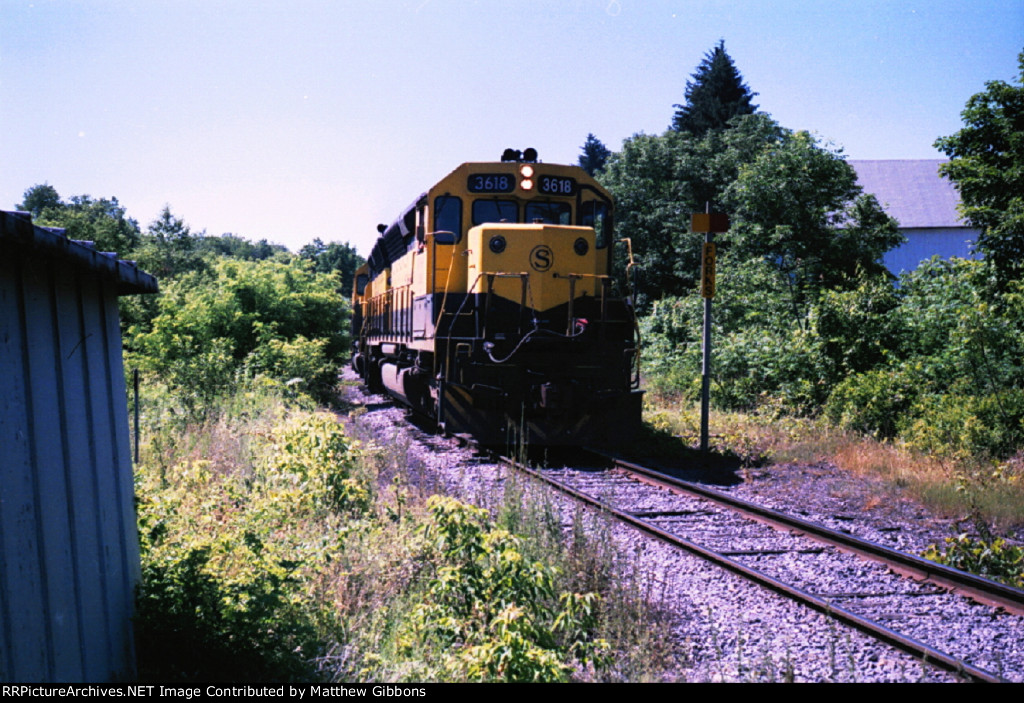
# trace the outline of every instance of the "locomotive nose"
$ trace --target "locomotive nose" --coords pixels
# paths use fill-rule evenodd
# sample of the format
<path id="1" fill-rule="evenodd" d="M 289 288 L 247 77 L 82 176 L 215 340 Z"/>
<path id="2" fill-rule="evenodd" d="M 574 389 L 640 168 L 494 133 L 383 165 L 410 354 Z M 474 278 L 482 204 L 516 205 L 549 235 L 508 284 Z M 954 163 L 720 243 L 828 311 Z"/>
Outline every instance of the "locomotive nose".
<path id="1" fill-rule="evenodd" d="M 473 227 L 468 234 L 469 262 L 469 279 L 472 284 L 471 293 L 484 294 L 490 293 L 541 312 L 566 303 L 568 296 L 599 295 L 599 275 L 593 228 L 567 225 L 494 223 Z"/>

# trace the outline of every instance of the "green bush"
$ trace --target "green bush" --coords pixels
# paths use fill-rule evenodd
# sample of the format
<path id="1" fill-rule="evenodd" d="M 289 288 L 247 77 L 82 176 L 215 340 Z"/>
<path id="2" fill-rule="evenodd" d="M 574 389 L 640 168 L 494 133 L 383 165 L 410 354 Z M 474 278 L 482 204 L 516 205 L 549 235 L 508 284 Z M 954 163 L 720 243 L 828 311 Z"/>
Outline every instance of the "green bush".
<path id="1" fill-rule="evenodd" d="M 1024 389 L 1008 389 L 988 395 L 974 396 L 957 393 L 923 395 L 912 406 L 901 424 L 900 435 L 909 447 L 923 452 L 965 459 L 974 457 L 1003 459 L 1013 455 L 1024 442 Z"/>
<path id="2" fill-rule="evenodd" d="M 261 373 L 283 380 L 293 379 L 323 402 L 329 400 L 336 372 L 346 354 L 348 303 L 337 293 L 335 276 L 313 273 L 308 262 L 217 260 L 206 271 L 189 273 L 169 282 L 158 302 L 158 314 L 146 325 L 130 326 L 125 338 L 129 367 L 136 366 L 156 376 L 177 392 L 191 411 L 203 410 L 218 395 L 229 392 L 241 375 Z"/>
<path id="3" fill-rule="evenodd" d="M 414 654 L 418 642 L 426 656 L 438 656 L 435 674 L 441 678 L 486 681 L 550 682 L 567 680 L 575 665 L 599 664 L 607 648 L 607 642 L 592 639 L 597 625 L 598 598 L 593 594 L 555 593 L 555 571 L 539 562 L 530 562 L 524 557 L 522 539 L 502 529 L 489 527 L 488 512 L 446 497 L 432 496 L 427 503 L 432 516 L 423 531 L 439 560 L 407 639 L 407 654 Z"/>
<path id="4" fill-rule="evenodd" d="M 918 374 L 906 369 L 879 368 L 847 377 L 834 388 L 824 406 L 824 414 L 832 423 L 845 428 L 886 439 L 894 438 L 897 434 L 900 422 L 916 400 L 921 388 L 921 380 Z"/>
<path id="5" fill-rule="evenodd" d="M 837 380 L 851 374 L 868 371 L 884 363 L 898 350 L 904 334 L 904 321 L 902 316 L 894 313 L 899 303 L 899 297 L 889 274 L 872 276 L 862 275 L 856 288 L 849 290 L 826 289 L 821 292 L 810 313 L 810 321 L 815 335 L 820 339 L 821 351 L 830 361 Z"/>
<path id="6" fill-rule="evenodd" d="M 277 336 L 271 327 L 261 326 L 258 344 L 245 360 L 245 366 L 249 373 L 259 373 L 285 380 L 298 390 L 317 398 L 327 398 L 336 385 L 338 372 L 338 359 L 328 353 L 329 340 L 322 338 L 308 339 L 301 334 L 290 340 Z"/>
<path id="7" fill-rule="evenodd" d="M 293 606 L 289 598 L 293 579 L 270 572 L 239 582 L 227 582 L 210 570 L 211 548 L 191 548 L 161 560 L 145 560 L 137 601 L 135 625 L 140 677 L 147 681 L 249 681 L 307 680 L 316 672 L 311 663 L 319 645 L 314 628 L 299 608 Z"/>
<path id="8" fill-rule="evenodd" d="M 1024 299 L 1016 292 L 993 293 L 989 290 L 983 262 L 959 259 L 942 260 L 936 258 L 924 263 L 916 270 L 902 279 L 902 299 L 898 312 L 905 326 L 905 358 L 919 364 L 939 391 L 949 391 L 955 383 L 967 383 L 971 394 L 986 393 L 1009 387 L 1024 388 Z"/>
<path id="9" fill-rule="evenodd" d="M 784 277 L 764 260 L 737 261 L 725 253 L 720 260 L 721 270 L 713 315 L 713 363 L 712 402 L 720 408 L 750 409 L 767 404 L 777 409 L 800 414 L 812 413 L 828 394 L 833 373 L 833 366 L 816 334 L 803 323 L 793 305 L 792 292 Z M 654 304 L 650 314 L 641 320 L 644 377 L 646 385 L 658 394 L 681 396 L 689 401 L 699 398 L 702 351 L 703 302 L 698 292 L 685 297 L 664 299 Z"/>
<path id="10" fill-rule="evenodd" d="M 819 340 L 810 332 L 798 327 L 781 334 L 767 329 L 751 327 L 727 335 L 717 343 L 714 364 L 713 400 L 720 407 L 731 409 L 753 409 L 759 406 L 767 406 L 800 415 L 813 412 L 827 395 L 830 372 L 827 358 L 823 355 Z"/>
<path id="11" fill-rule="evenodd" d="M 926 559 L 987 578 L 1004 583 L 1019 589 L 1024 589 L 1024 547 L 1007 544 L 1003 539 L 984 534 L 974 539 L 964 532 L 955 536 L 945 538 L 944 547 L 934 544 L 930 545 L 923 554 Z"/>
<path id="12" fill-rule="evenodd" d="M 694 396 L 699 393 L 699 382 L 701 350 L 700 331 L 701 305 L 699 296 L 682 298 L 666 298 L 653 303 L 651 313 L 640 320 L 643 344 L 641 360 L 645 386 L 656 394 Z"/>
<path id="13" fill-rule="evenodd" d="M 204 423 L 169 428 L 149 427 L 150 438 L 136 480 L 143 579 L 137 598 L 137 636 L 141 676 L 156 680 L 306 680 L 315 675 L 316 660 L 334 639 L 340 617 L 331 598 L 312 599 L 343 555 L 346 538 L 369 530 L 373 483 L 360 471 L 360 451 L 331 414 L 298 411 L 281 403 L 275 387 L 248 389 L 223 405 L 231 414 L 209 416 Z"/>
<path id="14" fill-rule="evenodd" d="M 260 478 L 267 485 L 279 484 L 296 491 L 309 512 L 318 513 L 326 507 L 350 517 L 365 515 L 370 509 L 373 498 L 373 483 L 358 471 L 359 452 L 336 419 L 325 413 L 302 413 L 296 415 L 283 426 L 276 428 L 271 438 L 269 455 L 265 472 Z"/>

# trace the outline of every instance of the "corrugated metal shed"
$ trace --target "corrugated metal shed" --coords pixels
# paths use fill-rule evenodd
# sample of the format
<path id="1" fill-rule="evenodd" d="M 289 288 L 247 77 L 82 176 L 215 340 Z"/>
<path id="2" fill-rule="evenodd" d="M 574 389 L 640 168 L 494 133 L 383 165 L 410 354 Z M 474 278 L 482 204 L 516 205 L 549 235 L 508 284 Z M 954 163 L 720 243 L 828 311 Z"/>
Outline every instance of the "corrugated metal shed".
<path id="1" fill-rule="evenodd" d="M 157 291 L 156 280 L 132 264 L 65 237 L 63 231 L 34 225 L 27 213 L 0 211 L 0 681 L 102 681 L 131 677 L 135 668 L 131 620 L 135 587 L 140 573 L 117 295 Z"/>

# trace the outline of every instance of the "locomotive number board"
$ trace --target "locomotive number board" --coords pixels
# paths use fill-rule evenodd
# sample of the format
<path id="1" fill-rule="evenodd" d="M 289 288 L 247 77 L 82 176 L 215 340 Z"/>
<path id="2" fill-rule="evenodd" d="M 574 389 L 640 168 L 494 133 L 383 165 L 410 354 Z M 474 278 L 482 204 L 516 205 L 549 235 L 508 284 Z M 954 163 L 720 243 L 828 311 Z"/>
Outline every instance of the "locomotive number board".
<path id="1" fill-rule="evenodd" d="M 551 195 L 573 195 L 576 191 L 576 180 L 569 177 L 541 176 L 538 183 L 538 192 Z"/>
<path id="2" fill-rule="evenodd" d="M 509 193 L 513 191 L 515 187 L 515 179 L 513 175 L 509 174 L 473 174 L 468 177 L 467 190 L 472 193 Z"/>

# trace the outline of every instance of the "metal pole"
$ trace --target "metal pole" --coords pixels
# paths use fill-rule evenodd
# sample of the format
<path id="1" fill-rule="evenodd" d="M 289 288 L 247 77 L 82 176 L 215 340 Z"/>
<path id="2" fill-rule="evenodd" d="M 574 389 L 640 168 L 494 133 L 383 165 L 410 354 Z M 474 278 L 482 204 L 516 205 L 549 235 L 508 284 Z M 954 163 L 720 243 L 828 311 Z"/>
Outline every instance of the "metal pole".
<path id="1" fill-rule="evenodd" d="M 712 347 L 711 338 L 712 316 L 712 300 L 710 296 L 704 297 L 703 318 L 702 365 L 700 439 L 700 449 L 702 453 L 707 453 L 709 446 L 709 388 L 710 384 Z M 713 233 L 707 232 L 705 236 L 705 244 L 713 243 Z"/>
<path id="2" fill-rule="evenodd" d="M 137 368 L 133 370 L 134 407 L 134 437 L 135 441 L 134 452 L 134 463 L 138 466 L 140 454 L 140 419 L 139 396 L 139 372 Z"/>

